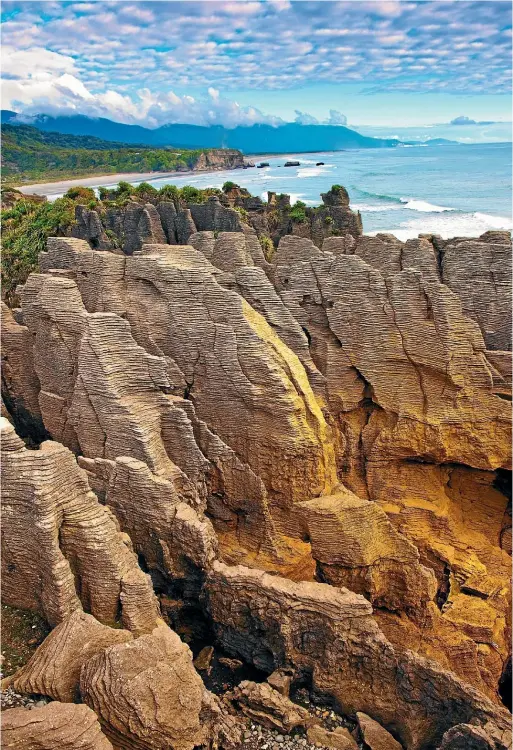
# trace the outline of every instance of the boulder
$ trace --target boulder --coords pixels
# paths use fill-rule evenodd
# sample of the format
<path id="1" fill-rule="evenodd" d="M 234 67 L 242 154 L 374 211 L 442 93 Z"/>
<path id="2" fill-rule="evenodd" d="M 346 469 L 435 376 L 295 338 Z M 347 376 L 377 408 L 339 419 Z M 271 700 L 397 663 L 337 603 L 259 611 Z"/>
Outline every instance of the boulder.
<path id="1" fill-rule="evenodd" d="M 102 732 L 96 714 L 88 706 L 55 701 L 43 707 L 35 707 L 30 710 L 23 708 L 9 709 L 1 713 L 2 737 L 2 747 L 6 750 L 113 750 L 110 742 Z"/>
<path id="2" fill-rule="evenodd" d="M 336 727 L 333 731 L 329 731 L 319 725 L 315 725 L 308 728 L 307 733 L 308 741 L 315 746 L 327 748 L 331 750 L 358 750 L 358 745 L 347 729 L 340 727 Z"/>
<path id="3" fill-rule="evenodd" d="M 55 627 L 39 647 L 28 662 L 9 679 L 15 690 L 22 693 L 45 695 L 64 703 L 80 700 L 79 684 L 81 667 L 88 660 L 109 646 L 130 641 L 133 637 L 128 631 L 109 627 L 101 624 L 91 615 L 81 611 L 75 611 L 65 620 Z"/>
<path id="4" fill-rule="evenodd" d="M 128 642 L 114 645 L 98 653 L 83 665 L 80 680 L 80 689 L 83 699 L 98 715 L 104 731 L 116 747 L 156 750 L 191 750 L 197 746 L 215 747 L 221 735 L 225 734 L 229 726 L 234 742 L 238 729 L 231 719 L 223 716 L 220 705 L 216 698 L 206 690 L 200 677 L 193 667 L 191 652 L 175 633 L 162 623 L 149 634 Z"/>
<path id="5" fill-rule="evenodd" d="M 367 715 L 363 713 L 357 712 L 357 718 L 360 732 L 366 746 L 371 750 L 402 750 L 402 745 L 394 739 L 392 735 L 377 722 Z"/>
<path id="6" fill-rule="evenodd" d="M 265 727 L 287 733 L 298 726 L 305 727 L 315 720 L 306 709 L 294 703 L 267 683 L 257 683 L 249 681 L 243 681 L 232 691 L 226 695 L 226 699 L 230 701 L 236 708 L 253 721 L 257 722 Z"/>

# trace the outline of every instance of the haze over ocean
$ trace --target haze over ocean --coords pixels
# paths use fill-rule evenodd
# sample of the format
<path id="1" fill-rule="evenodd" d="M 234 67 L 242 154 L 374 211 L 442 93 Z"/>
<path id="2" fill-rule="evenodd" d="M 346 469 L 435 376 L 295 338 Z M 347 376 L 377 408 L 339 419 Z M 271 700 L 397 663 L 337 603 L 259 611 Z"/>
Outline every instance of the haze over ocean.
<path id="1" fill-rule="evenodd" d="M 187 175 L 151 180 L 157 189 L 167 183 L 179 186 L 191 184 L 197 187 L 221 187 L 226 180 L 231 180 L 266 200 L 268 190 L 291 194 L 292 202 L 299 200 L 311 206 L 321 203 L 320 194 L 335 184 L 342 184 L 349 190 L 352 208 L 361 211 L 365 233 L 392 232 L 401 239 L 415 237 L 420 233 L 437 233 L 444 237 L 461 236 L 476 236 L 491 229 L 512 229 L 511 187 L 512 143 L 492 144 L 421 146 L 265 157 L 254 157 L 254 162 L 268 161 L 271 167 Z M 300 160 L 300 167 L 283 167 L 286 160 Z M 324 162 L 324 166 L 316 166 L 316 162 Z"/>

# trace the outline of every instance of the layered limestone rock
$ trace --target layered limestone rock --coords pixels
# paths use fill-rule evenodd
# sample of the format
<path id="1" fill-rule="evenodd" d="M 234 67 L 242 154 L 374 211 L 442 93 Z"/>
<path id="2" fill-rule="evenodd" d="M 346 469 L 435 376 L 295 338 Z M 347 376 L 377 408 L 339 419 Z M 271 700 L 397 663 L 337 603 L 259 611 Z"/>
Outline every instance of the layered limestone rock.
<path id="1" fill-rule="evenodd" d="M 346 434 L 346 462 L 351 464 L 351 453 L 358 449 L 352 433 L 356 427 L 364 444 L 359 449 L 368 463 L 393 458 L 417 458 L 434 462 L 457 462 L 484 469 L 509 465 L 510 425 L 508 405 L 494 395 L 491 376 L 485 355 L 485 346 L 477 327 L 463 315 L 458 298 L 443 285 L 416 271 L 406 270 L 385 278 L 357 256 L 334 255 L 321 252 L 307 259 L 308 249 L 300 239 L 296 252 L 291 237 L 283 248 L 279 248 L 274 259 L 276 283 L 280 296 L 310 337 L 310 350 L 319 370 L 326 376 L 329 405 L 341 422 L 341 432 Z M 356 414 L 367 411 L 363 425 Z"/>
<path id="2" fill-rule="evenodd" d="M 442 279 L 461 299 L 464 313 L 479 324 L 488 349 L 495 350 L 511 351 L 511 330 L 512 326 L 511 311 L 512 284 L 511 267 L 511 236 L 509 232 L 487 232 L 478 239 L 457 239 L 444 242 L 440 252 L 442 256 Z"/>
<path id="3" fill-rule="evenodd" d="M 10 750 L 112 750 L 112 744 L 102 732 L 96 715 L 88 706 L 68 703 L 53 702 L 43 707 L 36 707 L 29 710 L 22 708 L 9 709 L 1 713 L 2 747 Z"/>
<path id="4" fill-rule="evenodd" d="M 381 632 L 372 616 L 372 608 L 364 598 L 345 589 L 314 583 L 298 583 L 239 566 L 232 568 L 216 562 L 206 582 L 208 607 L 216 626 L 218 638 L 229 654 L 241 657 L 268 671 L 285 664 L 311 676 L 315 688 L 334 697 L 344 713 L 354 714 L 358 711 L 369 715 L 385 727 L 410 750 L 437 746 L 448 729 L 471 719 L 480 726 L 493 721 L 503 732 L 509 728 L 509 714 L 447 671 L 409 651 L 393 647 Z"/>
<path id="5" fill-rule="evenodd" d="M 266 727 L 287 733 L 299 726 L 305 727 L 311 724 L 313 719 L 307 710 L 293 702 L 276 690 L 269 683 L 256 683 L 249 681 L 242 681 L 235 689 L 226 695 L 226 699 L 231 701 L 244 715 Z"/>
<path id="6" fill-rule="evenodd" d="M 3 456 L 2 463 L 2 594 L 4 603 L 38 612 L 52 625 L 56 625 L 76 610 L 84 607 L 102 622 L 113 625 L 119 622 L 134 632 L 146 632 L 154 627 L 158 610 L 149 579 L 139 568 L 128 539 L 121 534 L 110 511 L 101 506 L 89 487 L 85 474 L 77 465 L 73 454 L 62 445 L 49 441 L 43 443 L 39 450 L 27 450 L 9 422 L 2 416 L 1 423 Z"/>
<path id="7" fill-rule="evenodd" d="M 200 677 L 194 669 L 190 650 L 173 631 L 162 623 L 150 634 L 129 642 L 111 646 L 90 659 L 81 669 L 80 688 L 83 699 L 98 715 L 105 733 L 111 738 L 115 747 L 135 749 L 190 750 L 198 746 L 216 747 L 221 738 L 233 746 L 240 737 L 240 732 L 229 717 L 224 717 L 217 699 L 206 690 Z"/>
<path id="8" fill-rule="evenodd" d="M 132 194 L 124 206 L 99 205 L 98 211 L 81 205 L 76 206 L 75 222 L 71 230 L 72 236 L 86 240 L 94 249 L 131 254 L 145 243 L 187 244 L 196 232 L 256 232 L 259 237 L 272 238 L 276 245 L 281 237 L 290 234 L 311 239 L 320 246 L 324 239 L 334 237 L 352 239 L 362 234 L 362 222 L 360 214 L 350 209 L 348 191 L 337 185 L 321 196 L 323 204 L 316 208 L 305 208 L 298 218 L 293 214 L 289 195 L 277 196 L 270 191 L 267 203 L 236 186 L 226 192 L 211 195 L 203 203 L 186 202 L 183 197 L 172 201 L 157 194 L 138 198 Z"/>
<path id="9" fill-rule="evenodd" d="M 320 579 L 335 586 L 345 586 L 351 590 L 364 595 L 377 607 L 395 611 L 401 610 L 414 614 L 419 610 L 421 615 L 428 602 L 434 599 L 437 590 L 436 579 L 432 571 L 420 564 L 418 550 L 403 536 L 396 531 L 381 508 L 377 504 L 359 498 L 347 490 L 336 495 L 317 498 L 300 504 L 312 550 L 312 555 L 318 561 Z"/>
<path id="10" fill-rule="evenodd" d="M 46 400 L 41 411 L 53 434 L 88 457 L 113 459 L 126 454 L 147 464 L 154 474 L 165 475 L 172 471 L 172 460 L 190 477 L 189 458 L 174 442 L 175 429 L 187 430 L 206 458 L 223 470 L 226 463 L 231 475 L 236 464 L 247 475 L 244 483 L 221 477 L 229 492 L 230 484 L 240 497 L 228 497 L 226 504 L 234 512 L 259 505 L 253 521 L 262 528 L 261 539 L 273 534 L 267 505 L 278 522 L 292 504 L 331 489 L 336 483 L 333 447 L 330 431 L 298 357 L 285 345 L 268 324 L 240 295 L 217 283 L 215 269 L 200 251 L 180 246 L 148 246 L 143 253 L 123 259 L 62 240 L 40 261 L 47 271 L 58 265 L 57 272 L 31 276 L 22 292 L 28 325 L 35 337 L 34 355 L 37 359 Z M 58 329 L 58 340 L 67 340 L 61 354 L 67 365 L 65 376 L 47 360 L 48 336 Z M 170 394 L 178 392 L 185 382 L 184 394 L 193 407 L 186 416 Z M 121 272 L 118 261 L 124 260 L 124 282 L 115 283 Z M 113 278 L 108 292 L 98 278 Z M 96 312 L 97 307 L 112 309 L 117 315 Z M 52 307 L 51 298 L 60 300 Z"/>
<path id="11" fill-rule="evenodd" d="M 16 421 L 18 432 L 23 436 L 30 436 L 38 442 L 47 435 L 41 419 L 41 413 L 38 400 L 40 384 L 35 371 L 32 355 L 32 344 L 29 330 L 14 318 L 13 313 L 2 300 L 2 316 L 1 320 L 2 338 L 2 398 L 8 411 Z"/>
<path id="12" fill-rule="evenodd" d="M 500 729 L 492 722 L 487 722 L 483 727 L 470 724 L 464 724 L 458 725 L 452 728 L 445 733 L 441 744 L 438 750 L 498 750 L 505 747 L 507 748 L 511 747 L 512 741 L 511 730 Z"/>
<path id="13" fill-rule="evenodd" d="M 114 234 L 132 217 L 127 242 L 132 254 L 101 251 L 93 238 L 53 238 L 20 293 L 22 309 L 6 316 L 3 339 L 5 405 L 16 426 L 36 420 L 54 441 L 28 451 L 7 423 L 7 473 L 4 591 L 10 603 L 42 612 L 52 624 L 62 622 L 15 680 L 15 688 L 40 691 L 60 700 L 77 699 L 78 672 L 82 671 L 80 694 L 96 710 L 116 748 L 191 747 L 236 742 L 233 724 L 194 671 L 187 648 L 163 624 L 154 629 L 158 613 L 148 580 L 136 563 L 149 570 L 172 623 L 186 607 L 215 630 L 217 645 L 276 678 L 235 689 L 233 706 L 259 720 L 267 710 L 285 726 L 289 679 L 308 681 L 348 716 L 363 712 L 409 750 L 461 746 L 506 750 L 506 715 L 498 706 L 497 685 L 507 669 L 510 637 L 509 582 L 511 515 L 505 482 L 510 461 L 511 360 L 504 349 L 506 238 L 502 235 L 469 240 L 468 252 L 483 273 L 471 283 L 457 250 L 466 255 L 467 240 L 445 242 L 429 235 L 403 243 L 388 235 L 362 236 L 343 189 L 324 195 L 323 226 L 312 216 L 282 239 L 270 266 L 255 233 L 241 223 L 239 211 L 250 198 L 242 193 L 185 209 L 167 201 L 125 209 Z M 264 205 L 252 199 L 260 234 L 269 230 L 267 206 L 284 218 L 291 203 L 279 198 Z M 184 679 L 187 708 L 182 718 L 178 683 Z M 343 230 L 335 237 L 326 218 L 335 215 Z M 489 311 L 482 300 L 495 293 Z"/>
<path id="14" fill-rule="evenodd" d="M 385 277 L 356 255 L 315 250 L 312 254 L 306 240 L 285 239 L 274 257 L 275 279 L 281 297 L 308 335 L 312 357 L 325 378 L 330 410 L 336 417 L 339 430 L 338 458 L 339 474 L 355 493 L 379 501 L 399 531 L 419 548 L 421 564 L 433 568 L 438 580 L 438 605 L 445 604 L 450 586 L 456 596 L 460 585 L 474 572 L 501 579 L 494 596 L 487 599 L 488 618 L 494 623 L 484 644 L 476 624 L 486 619 L 482 602 L 471 595 L 459 610 L 457 627 L 449 626 L 450 614 L 432 609 L 420 632 L 407 621 L 387 621 L 383 627 L 394 642 L 406 642 L 430 656 L 435 655 L 463 677 L 493 696 L 508 653 L 509 613 L 509 584 L 505 576 L 507 559 L 499 548 L 508 499 L 500 492 L 488 492 L 491 508 L 485 500 L 482 511 L 470 498 L 496 479 L 490 469 L 509 466 L 510 418 L 508 404 L 496 394 L 497 387 L 478 326 L 463 315 L 458 297 L 426 271 L 403 270 Z M 462 470 L 466 480 L 461 491 L 454 482 L 461 470 L 447 466 L 451 463 L 488 471 Z M 494 517 L 494 523 L 486 529 L 485 515 Z M 469 512 L 479 528 L 468 527 Z"/>
<path id="15" fill-rule="evenodd" d="M 488 349 L 493 350 L 511 351 L 512 290 L 511 277 L 511 236 L 509 232 L 488 232 L 477 238 L 457 238 L 445 240 L 437 236 L 426 235 L 402 242 L 392 235 L 380 234 L 374 237 L 360 236 L 354 244 L 347 244 L 347 237 L 327 237 L 322 244 L 316 242 L 323 250 L 337 254 L 356 254 L 387 277 L 409 268 L 420 271 L 432 281 L 439 280 L 448 286 L 461 300 L 463 313 L 478 324 Z"/>
<path id="16" fill-rule="evenodd" d="M 91 658 L 110 646 L 126 642 L 132 639 L 132 634 L 125 630 L 109 627 L 101 624 L 93 616 L 81 611 L 75 611 L 53 629 L 28 662 L 9 681 L 17 692 L 47 696 L 64 703 L 79 702 L 80 697 L 79 684 L 81 667 Z"/>

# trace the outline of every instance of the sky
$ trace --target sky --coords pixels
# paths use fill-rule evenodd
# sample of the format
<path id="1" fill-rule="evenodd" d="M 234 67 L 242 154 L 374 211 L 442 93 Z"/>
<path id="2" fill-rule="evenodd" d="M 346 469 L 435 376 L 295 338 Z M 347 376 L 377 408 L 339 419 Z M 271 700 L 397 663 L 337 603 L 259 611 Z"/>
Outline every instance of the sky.
<path id="1" fill-rule="evenodd" d="M 263 122 L 278 125 L 284 121 L 347 125 L 370 135 L 453 138 L 464 141 L 511 140 L 511 3 L 503 1 L 427 0 L 415 3 L 408 0 L 297 1 L 281 0 L 204 0 L 136 2 L 132 0 L 73 2 L 3 0 L 2 7 L 2 107 L 27 114 L 83 114 L 154 127 L 173 121 L 232 127 Z"/>

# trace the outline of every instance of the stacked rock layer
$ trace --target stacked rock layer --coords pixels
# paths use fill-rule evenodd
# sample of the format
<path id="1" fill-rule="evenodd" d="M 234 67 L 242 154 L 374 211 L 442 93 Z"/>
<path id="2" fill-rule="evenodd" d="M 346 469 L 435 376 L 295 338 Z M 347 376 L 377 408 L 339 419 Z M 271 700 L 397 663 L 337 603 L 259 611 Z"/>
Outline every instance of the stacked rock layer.
<path id="1" fill-rule="evenodd" d="M 3 528 L 3 595 L 5 603 L 39 612 L 55 629 L 13 682 L 17 689 L 51 696 L 56 717 L 41 715 L 41 730 L 58 737 L 75 700 L 93 708 L 76 715 L 85 747 L 155 748 L 236 747 L 241 735 L 233 705 L 250 716 L 262 715 L 259 701 L 270 701 L 277 716 L 302 714 L 284 706 L 273 689 L 241 684 L 232 694 L 232 710 L 206 690 L 189 651 L 167 624 L 170 593 L 202 613 L 225 652 L 269 675 L 281 668 L 331 698 L 348 717 L 358 717 L 362 734 L 388 730 L 408 750 L 461 747 L 506 748 L 508 716 L 497 693 L 510 659 L 511 511 L 506 490 L 511 448 L 510 273 L 511 242 L 505 233 L 489 233 L 473 240 L 424 237 L 403 243 L 388 235 L 366 238 L 343 196 L 325 195 L 325 209 L 345 226 L 338 236 L 326 236 L 311 226 L 310 236 L 284 235 L 270 263 L 264 258 L 256 231 L 235 221 L 236 211 L 213 200 L 178 214 L 172 206 L 133 206 L 124 214 L 125 252 L 102 249 L 101 227 L 83 212 L 78 238 L 51 238 L 35 272 L 19 291 L 21 310 L 3 309 Z M 12 746 L 28 727 L 14 714 L 6 730 Z"/>

